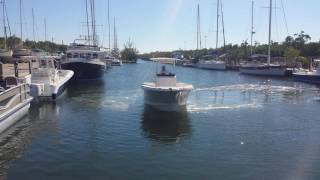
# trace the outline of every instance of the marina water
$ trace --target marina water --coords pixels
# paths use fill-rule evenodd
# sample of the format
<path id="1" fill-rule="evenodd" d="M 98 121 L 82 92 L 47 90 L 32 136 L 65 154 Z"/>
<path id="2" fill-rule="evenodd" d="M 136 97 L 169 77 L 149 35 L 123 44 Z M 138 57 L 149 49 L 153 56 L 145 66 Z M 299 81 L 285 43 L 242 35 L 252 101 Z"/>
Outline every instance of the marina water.
<path id="1" fill-rule="evenodd" d="M 319 114 L 320 98 L 319 87 L 295 82 L 288 78 L 273 78 L 246 76 L 230 71 L 226 72 L 177 67 L 176 72 L 179 81 L 193 84 L 195 88 L 190 94 L 186 112 L 167 113 L 155 111 L 144 105 L 141 83 L 152 80 L 155 70 L 155 64 L 140 60 L 138 64 L 124 65 L 108 71 L 103 79 L 96 81 L 83 81 L 72 83 L 60 99 L 54 103 L 46 103 L 32 106 L 29 115 L 9 130 L 0 140 L 0 178 L 15 179 L 156 179 L 320 179 L 320 118 Z"/>

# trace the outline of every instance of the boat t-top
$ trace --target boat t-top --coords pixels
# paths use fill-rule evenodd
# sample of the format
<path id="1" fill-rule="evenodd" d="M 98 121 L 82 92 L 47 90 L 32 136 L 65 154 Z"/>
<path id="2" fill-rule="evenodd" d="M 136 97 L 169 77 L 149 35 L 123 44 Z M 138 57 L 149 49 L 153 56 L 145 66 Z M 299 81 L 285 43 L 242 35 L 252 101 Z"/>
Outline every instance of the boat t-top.
<path id="1" fill-rule="evenodd" d="M 153 58 L 151 60 L 157 63 L 156 69 L 156 73 L 154 82 L 145 82 L 142 86 L 144 93 L 144 98 L 145 104 L 151 106 L 156 109 L 162 111 L 176 111 L 185 109 L 187 102 L 188 96 L 190 92 L 193 88 L 193 85 L 189 84 L 182 83 L 178 83 L 174 72 L 175 66 L 175 59 L 171 58 Z M 169 70 L 169 67 L 171 67 L 172 71 Z"/>

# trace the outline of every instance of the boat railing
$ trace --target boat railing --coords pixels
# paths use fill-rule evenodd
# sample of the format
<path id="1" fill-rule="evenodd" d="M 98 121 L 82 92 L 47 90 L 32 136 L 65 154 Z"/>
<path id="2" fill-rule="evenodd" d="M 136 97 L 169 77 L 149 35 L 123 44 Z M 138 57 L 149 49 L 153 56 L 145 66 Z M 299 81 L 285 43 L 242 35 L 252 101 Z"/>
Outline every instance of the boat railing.
<path id="1" fill-rule="evenodd" d="M 0 93 L 0 114 L 2 115 L 9 110 L 28 99 L 31 98 L 30 93 L 30 86 L 27 84 L 19 84 L 21 85 L 17 85 L 8 89 L 3 92 Z"/>
<path id="2" fill-rule="evenodd" d="M 24 62 L 20 63 L 16 62 L 14 63 L 0 64 L 0 80 L 4 80 L 7 77 L 13 77 L 22 78 L 26 76 L 31 74 L 32 69 L 31 62 Z"/>

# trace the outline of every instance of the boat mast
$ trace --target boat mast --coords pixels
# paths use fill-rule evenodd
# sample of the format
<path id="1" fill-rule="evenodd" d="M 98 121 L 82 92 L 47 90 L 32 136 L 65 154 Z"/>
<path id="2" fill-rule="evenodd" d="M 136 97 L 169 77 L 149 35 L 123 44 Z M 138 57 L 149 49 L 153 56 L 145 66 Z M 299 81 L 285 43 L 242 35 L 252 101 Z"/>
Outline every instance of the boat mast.
<path id="1" fill-rule="evenodd" d="M 251 11 L 252 9 L 251 16 L 251 45 L 250 52 L 252 56 L 253 53 L 253 42 L 254 28 L 254 0 L 252 0 L 252 4 Z"/>
<path id="2" fill-rule="evenodd" d="M 225 37 L 225 31 L 224 20 L 223 5 L 222 0 L 221 0 L 220 5 L 221 3 L 221 17 L 222 23 L 223 37 L 224 49 L 226 44 Z"/>
<path id="3" fill-rule="evenodd" d="M 198 3 L 197 10 L 197 50 L 199 50 L 199 46 L 201 48 L 200 46 L 201 42 L 200 43 L 201 39 L 200 41 L 201 37 L 200 32 L 200 8 Z"/>
<path id="4" fill-rule="evenodd" d="M 47 40 L 47 27 L 46 18 L 44 18 L 44 22 L 45 34 L 45 43 Z"/>
<path id="5" fill-rule="evenodd" d="M 7 49 L 7 38 L 6 23 L 5 8 L 5 0 L 3 0 L 2 4 L 3 6 L 3 20 L 4 34 L 4 48 Z"/>
<path id="6" fill-rule="evenodd" d="M 111 50 L 111 40 L 110 25 L 110 4 L 109 0 L 108 1 L 108 40 L 109 50 Z"/>
<path id="7" fill-rule="evenodd" d="M 114 50 L 117 50 L 118 48 L 117 36 L 116 23 L 116 19 L 114 16 Z"/>
<path id="8" fill-rule="evenodd" d="M 216 19 L 217 17 L 216 30 L 216 49 L 218 49 L 218 45 L 219 31 L 219 11 L 220 3 L 219 5 L 220 1 L 218 0 L 217 1 L 217 15 Z"/>
<path id="9" fill-rule="evenodd" d="M 20 37 L 23 44 L 23 35 L 22 28 L 23 30 L 22 19 L 22 0 L 18 1 L 20 2 Z"/>
<path id="10" fill-rule="evenodd" d="M 96 26 L 95 22 L 96 24 L 95 19 L 95 1 L 93 0 L 91 0 L 91 10 L 92 26 L 92 31 L 93 35 L 92 33 L 93 38 L 92 36 L 93 44 L 95 46 L 97 46 L 96 37 Z"/>
<path id="11" fill-rule="evenodd" d="M 32 18 L 33 32 L 33 41 L 36 42 L 35 37 L 35 21 L 34 10 L 32 7 Z"/>
<path id="12" fill-rule="evenodd" d="M 270 65 L 271 61 L 271 38 L 272 22 L 272 0 L 270 0 L 269 16 L 269 30 L 268 45 L 268 65 Z"/>
<path id="13" fill-rule="evenodd" d="M 86 0 L 86 17 L 87 31 L 87 38 L 85 38 L 89 41 L 88 42 L 90 46 L 90 30 L 89 26 L 90 28 L 89 21 L 88 6 L 88 0 Z"/>

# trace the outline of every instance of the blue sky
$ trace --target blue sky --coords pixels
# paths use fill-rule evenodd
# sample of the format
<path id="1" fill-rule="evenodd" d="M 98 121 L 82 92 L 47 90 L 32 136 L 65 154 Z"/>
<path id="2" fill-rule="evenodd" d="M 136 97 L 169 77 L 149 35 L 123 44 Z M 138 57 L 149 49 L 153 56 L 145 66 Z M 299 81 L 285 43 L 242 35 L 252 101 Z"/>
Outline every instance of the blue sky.
<path id="1" fill-rule="evenodd" d="M 118 37 L 120 47 L 130 38 L 134 41 L 139 52 L 162 51 L 167 51 L 179 49 L 195 49 L 196 45 L 196 7 L 198 3 L 200 4 L 202 41 L 204 46 L 205 36 L 207 36 L 206 41 L 206 47 L 214 47 L 215 43 L 216 5 L 216 0 L 110 0 L 111 17 L 115 16 L 117 20 Z M 62 39 L 66 45 L 81 35 L 85 34 L 85 0 L 23 0 L 23 26 L 23 36 L 32 39 L 32 8 L 34 8 L 36 18 L 37 40 L 44 40 L 44 17 L 47 21 L 47 35 L 49 40 L 53 37 L 55 42 L 62 43 Z M 319 21 L 320 15 L 317 11 L 320 6 L 320 0 L 283 0 L 289 32 L 290 35 L 303 30 L 312 36 L 312 41 L 320 41 Z M 251 0 L 223 0 L 226 38 L 227 43 L 240 43 L 250 37 Z M 264 7 L 268 7 L 268 0 L 255 0 L 255 41 L 262 43 L 267 42 L 268 10 Z M 96 8 L 97 28 L 101 44 L 107 46 L 108 37 L 107 34 L 107 0 L 96 0 Z M 273 0 L 277 5 L 273 13 L 273 41 L 281 41 L 286 37 L 287 33 L 285 26 L 283 12 L 280 4 L 281 0 Z M 12 33 L 19 35 L 19 0 L 7 0 L 8 12 Z M 220 41 L 222 38 L 222 33 L 220 32 Z M 218 45 L 222 46 L 222 40 Z"/>

